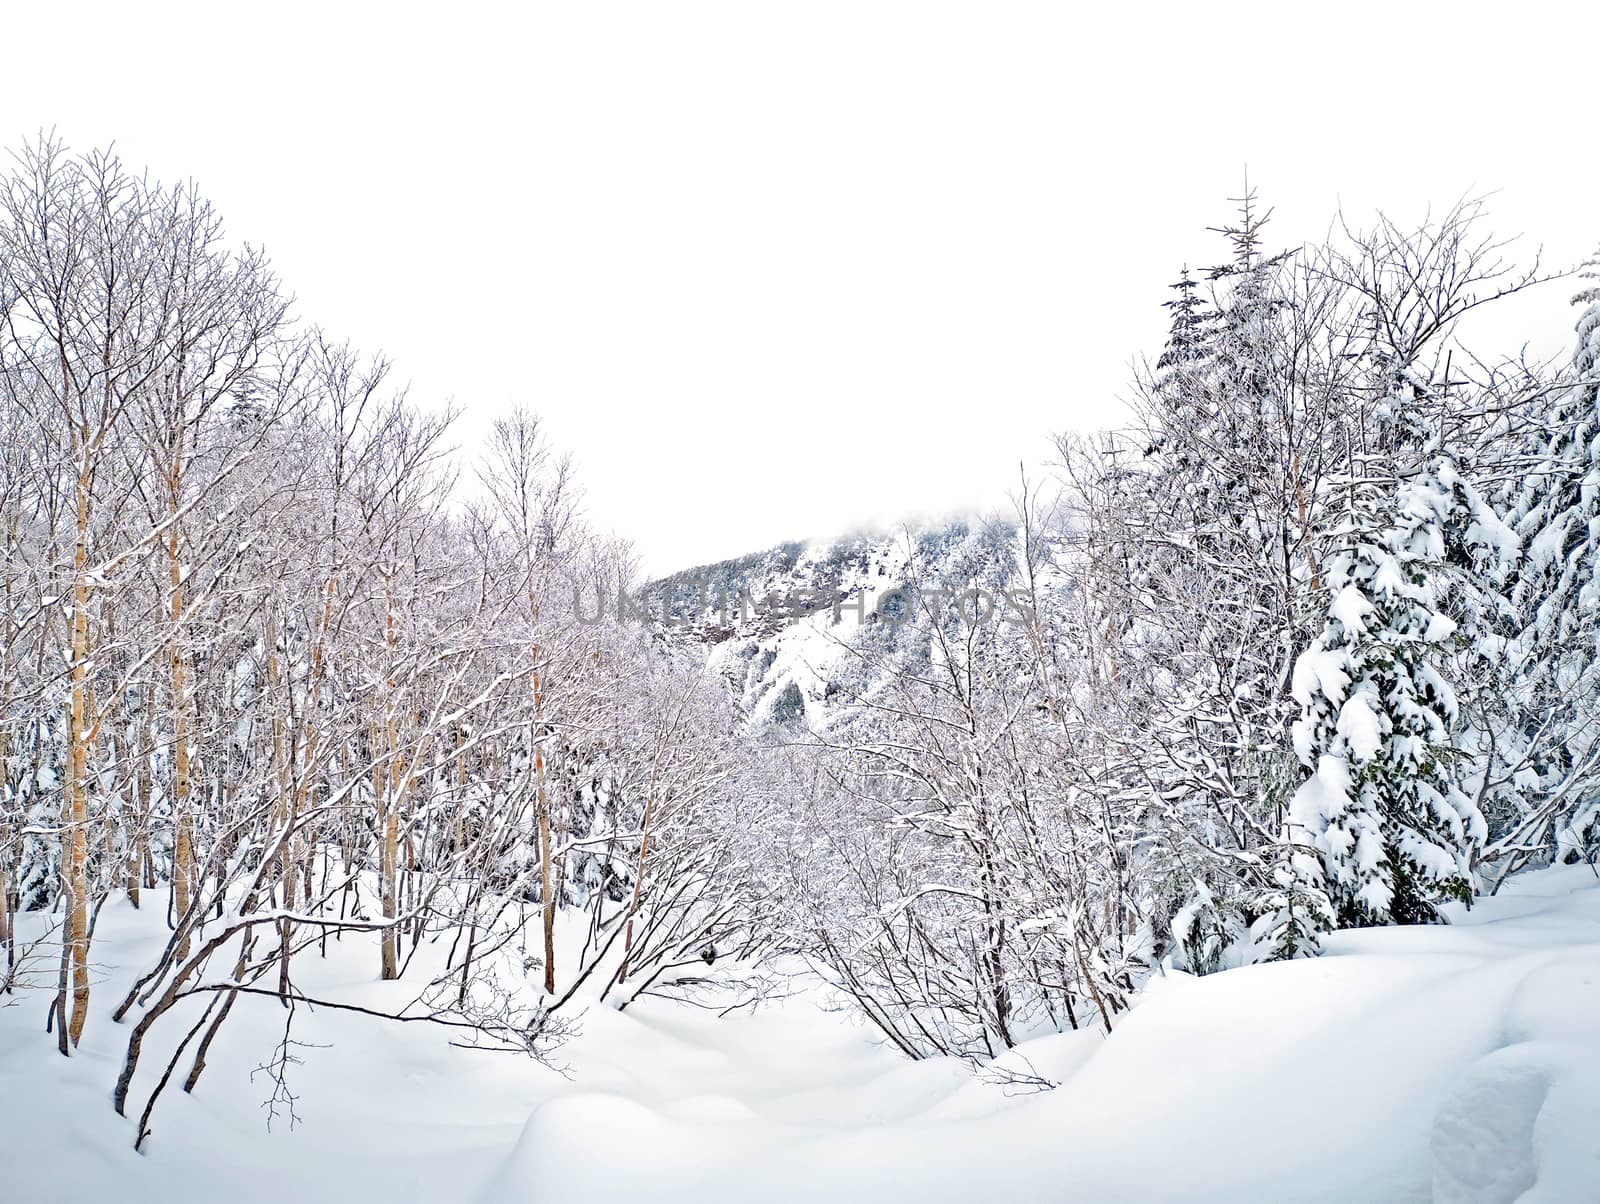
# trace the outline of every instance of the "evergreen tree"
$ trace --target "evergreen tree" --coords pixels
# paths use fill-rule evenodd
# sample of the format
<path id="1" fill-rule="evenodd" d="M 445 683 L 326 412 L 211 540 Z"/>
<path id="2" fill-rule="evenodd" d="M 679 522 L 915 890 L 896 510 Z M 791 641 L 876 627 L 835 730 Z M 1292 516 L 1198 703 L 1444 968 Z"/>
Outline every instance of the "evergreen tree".
<path id="1" fill-rule="evenodd" d="M 1585 307 L 1576 326 L 1578 339 L 1566 387 L 1558 392 L 1543 422 L 1534 469 L 1527 473 L 1508 520 L 1525 549 L 1510 596 L 1520 627 L 1509 647 L 1513 681 L 1511 694 L 1520 714 L 1520 734 L 1528 744 L 1531 829 L 1522 837 L 1551 843 L 1558 858 L 1593 857 L 1600 842 L 1600 791 L 1588 784 L 1600 759 L 1600 630 L 1595 615 L 1600 602 L 1600 258 L 1588 263 L 1586 277 L 1597 282 L 1573 299 Z"/>
<path id="2" fill-rule="evenodd" d="M 1212 229 L 1228 240 L 1226 262 L 1174 283 L 1168 342 L 1140 396 L 1141 490 L 1126 503 L 1126 588 L 1139 616 L 1140 653 L 1155 652 L 1154 673 L 1142 687 L 1153 701 L 1140 729 L 1168 762 L 1156 776 L 1160 829 L 1184 835 L 1163 885 L 1182 962 L 1201 973 L 1215 964 L 1224 930 L 1243 937 L 1251 913 L 1245 905 L 1271 880 L 1257 852 L 1276 836 L 1284 733 L 1294 713 L 1286 692 L 1294 635 L 1303 625 L 1305 582 L 1312 574 L 1303 553 L 1306 518 L 1295 440 L 1303 429 L 1291 342 L 1293 305 L 1292 255 L 1262 249 L 1270 214 L 1247 186 L 1233 221 Z"/>
<path id="3" fill-rule="evenodd" d="M 1446 458 L 1430 474 L 1401 484 L 1395 496 L 1393 523 L 1376 538 L 1368 534 L 1377 522 L 1352 522 L 1352 547 L 1329 564 L 1329 613 L 1323 633 L 1297 661 L 1293 686 L 1303 714 L 1294 729 L 1295 749 L 1309 774 L 1292 799 L 1289 826 L 1321 854 L 1329 898 L 1341 924 L 1436 922 L 1443 901 L 1471 898 L 1473 852 L 1485 837 L 1482 816 L 1454 782 L 1452 733 L 1458 717 L 1454 693 L 1440 669 L 1456 625 L 1438 609 L 1437 579 L 1445 552 L 1445 529 L 1457 504 L 1458 477 Z"/>
<path id="4" fill-rule="evenodd" d="M 1200 283 L 1185 264 L 1178 280 L 1169 286 L 1177 295 L 1162 304 L 1171 314 L 1167 341 L 1156 363 L 1156 388 L 1170 392 L 1180 387 L 1183 377 L 1191 376 L 1205 364 L 1211 353 L 1211 341 L 1216 327 L 1216 312 L 1202 291 Z"/>
<path id="5" fill-rule="evenodd" d="M 1328 894 L 1323 867 L 1309 833 L 1297 825 L 1287 825 L 1272 866 L 1272 885 L 1258 892 L 1252 903 L 1258 918 L 1251 927 L 1251 961 L 1289 960 L 1319 953 L 1321 935 L 1335 926 L 1336 918 Z"/>

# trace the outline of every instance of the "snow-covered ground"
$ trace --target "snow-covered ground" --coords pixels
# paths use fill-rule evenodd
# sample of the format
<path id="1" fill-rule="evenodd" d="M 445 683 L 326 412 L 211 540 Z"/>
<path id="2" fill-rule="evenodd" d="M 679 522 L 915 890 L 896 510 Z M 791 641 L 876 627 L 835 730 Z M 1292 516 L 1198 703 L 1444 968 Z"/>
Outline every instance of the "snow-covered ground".
<path id="1" fill-rule="evenodd" d="M 1107 1041 L 1086 1033 L 1042 1038 L 1007 1056 L 1008 1068 L 1061 1082 L 1055 1091 L 1031 1092 L 949 1061 L 905 1062 L 812 988 L 775 1004 L 726 1016 L 649 998 L 622 1013 L 591 1006 L 578 1036 L 559 1053 L 566 1076 L 520 1057 L 452 1048 L 444 1031 L 325 1011 L 296 1019 L 298 1126 L 266 1125 L 267 1083 L 250 1075 L 281 1035 L 283 1011 L 273 999 L 241 999 L 194 1097 L 172 1087 L 161 1102 L 144 1155 L 132 1152 L 133 1124 L 114 1115 L 108 1098 L 128 1032 L 108 1015 L 133 966 L 164 936 L 154 915 L 112 905 L 101 919 L 94 952 L 105 973 L 78 1057 L 63 1061 L 43 1032 L 44 992 L 23 993 L 0 1010 L 0 1201 L 474 1201 L 842 1199 L 884 1200 L 1573 1201 L 1600 1201 L 1600 881 L 1581 865 L 1526 875 L 1449 927 L 1337 933 L 1317 960 L 1158 980 Z M 348 943 L 323 962 L 302 964 L 303 986 L 377 1001 L 398 987 L 372 982 L 371 948 Z M 150 1051 L 133 1093 L 140 1106 L 164 1061 Z"/>

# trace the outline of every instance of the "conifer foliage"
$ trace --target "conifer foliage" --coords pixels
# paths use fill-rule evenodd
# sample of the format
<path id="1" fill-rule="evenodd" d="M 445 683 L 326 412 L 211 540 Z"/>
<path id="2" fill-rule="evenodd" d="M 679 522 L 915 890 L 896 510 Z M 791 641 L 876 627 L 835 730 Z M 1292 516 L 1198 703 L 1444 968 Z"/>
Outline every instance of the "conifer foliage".
<path id="1" fill-rule="evenodd" d="M 1334 915 L 1344 924 L 1432 922 L 1441 902 L 1471 897 L 1473 853 L 1486 836 L 1482 817 L 1456 784 L 1454 735 L 1459 716 L 1454 691 L 1446 677 L 1446 652 L 1457 624 L 1440 610 L 1436 579 L 1444 557 L 1444 533 L 1453 503 L 1453 468 L 1445 461 L 1428 479 L 1402 483 L 1395 496 L 1391 522 L 1382 532 L 1350 531 L 1354 546 L 1332 558 L 1328 572 L 1329 609 L 1324 629 L 1296 662 L 1293 690 L 1303 713 L 1292 730 L 1296 753 L 1309 772 L 1290 805 L 1290 829 L 1318 851 Z"/>
<path id="2" fill-rule="evenodd" d="M 1552 848 L 1560 858 L 1593 860 L 1600 855 L 1600 792 L 1591 783 L 1600 755 L 1600 478 L 1600 256 L 1585 264 L 1584 278 L 1594 283 L 1578 293 L 1577 344 L 1566 373 L 1547 390 L 1548 402 L 1538 411 L 1529 468 L 1521 476 L 1506 517 L 1522 551 L 1509 590 L 1513 629 L 1504 649 L 1512 664 L 1507 702 L 1515 710 L 1510 735 L 1519 755 L 1510 758 L 1523 772 L 1517 831 L 1510 847 L 1521 860 Z"/>

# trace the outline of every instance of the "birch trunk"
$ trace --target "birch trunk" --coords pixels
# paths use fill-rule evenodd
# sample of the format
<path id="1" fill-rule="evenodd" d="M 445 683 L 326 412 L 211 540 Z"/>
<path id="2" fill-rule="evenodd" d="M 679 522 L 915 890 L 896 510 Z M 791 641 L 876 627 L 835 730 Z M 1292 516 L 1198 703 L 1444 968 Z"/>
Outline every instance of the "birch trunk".
<path id="1" fill-rule="evenodd" d="M 534 658 L 533 689 L 535 745 L 534 753 L 537 815 L 539 827 L 542 891 L 541 896 L 545 970 L 545 992 L 551 994 L 555 993 L 555 945 L 554 936 L 556 909 L 551 821 L 545 778 L 542 671 L 539 664 L 540 648 L 536 642 L 533 647 Z M 534 619 L 537 624 L 538 607 L 534 602 Z"/>
<path id="2" fill-rule="evenodd" d="M 88 609 L 90 596 L 87 571 L 92 482 L 89 471 L 91 451 L 88 433 L 80 430 L 80 444 L 72 619 L 70 634 L 70 694 L 68 723 L 67 810 L 61 861 L 62 886 L 66 902 L 64 971 L 70 969 L 71 989 L 71 1021 L 67 1021 L 67 973 L 63 974 L 58 992 L 57 1015 L 67 1026 L 58 1036 L 59 1047 L 64 1054 L 79 1043 L 87 1014 L 90 990 L 88 966 L 88 897 L 87 856 L 89 733 L 87 710 L 89 653 Z"/>
<path id="3" fill-rule="evenodd" d="M 194 831 L 190 800 L 192 786 L 190 692 L 189 674 L 181 629 L 184 617 L 184 579 L 178 528 L 175 522 L 164 543 L 169 577 L 169 621 L 171 625 L 169 656 L 173 734 L 172 817 L 174 833 L 173 883 L 175 912 L 181 925 L 193 902 L 195 883 Z M 181 494 L 181 465 L 175 462 L 170 483 L 175 514 Z M 191 939 L 186 926 L 178 947 L 178 958 L 188 957 Z"/>

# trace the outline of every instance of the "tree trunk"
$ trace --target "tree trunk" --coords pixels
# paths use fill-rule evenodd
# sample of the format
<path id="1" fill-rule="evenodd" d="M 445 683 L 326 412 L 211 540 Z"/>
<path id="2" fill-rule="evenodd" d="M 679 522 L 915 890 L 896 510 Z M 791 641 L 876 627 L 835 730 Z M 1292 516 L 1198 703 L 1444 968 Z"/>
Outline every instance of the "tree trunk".
<path id="1" fill-rule="evenodd" d="M 15 964 L 15 950 L 13 924 L 10 905 L 9 849 L 0 848 L 0 948 L 5 954 L 5 964 L 0 976 L 0 983 L 5 991 L 9 991 Z M 3 752 L 4 740 L 0 737 L 0 752 Z M 0 755 L 0 766 L 5 761 Z"/>
<path id="2" fill-rule="evenodd" d="M 77 533 L 74 556 L 74 600 L 70 639 L 70 680 L 67 811 L 61 862 L 62 887 L 66 902 L 64 942 L 66 969 L 70 966 L 72 997 L 70 1020 L 58 1043 L 63 1053 L 79 1043 L 86 1018 L 90 988 L 88 965 L 88 903 L 87 854 L 89 731 L 87 713 L 89 649 L 88 619 L 89 595 L 87 571 L 91 481 L 87 468 L 91 454 L 86 434 L 79 443 L 82 455 L 77 492 Z M 67 1021 L 65 972 L 58 990 L 57 1019 Z"/>
<path id="3" fill-rule="evenodd" d="M 634 886 L 630 900 L 624 938 L 624 951 L 617 977 L 618 984 L 625 982 L 628 973 L 633 944 L 634 920 L 641 901 L 646 862 L 650 841 L 651 827 L 656 800 L 653 789 L 647 801 L 642 824 L 641 841 Z"/>
<path id="4" fill-rule="evenodd" d="M 398 915 L 399 811 L 405 775 L 399 752 L 399 734 L 396 669 L 395 664 L 398 641 L 392 588 L 386 579 L 385 643 L 388 665 L 387 721 L 380 737 L 382 752 L 375 774 L 381 823 L 380 879 L 382 914 L 389 923 L 381 932 L 381 975 L 384 980 L 394 980 L 399 974 L 399 934 L 395 922 Z"/>
<path id="5" fill-rule="evenodd" d="M 555 993 L 555 929 L 556 905 L 550 809 L 545 780 L 542 679 L 537 660 L 540 651 L 535 644 L 534 692 L 536 805 L 539 825 L 542 891 L 541 895 L 545 969 L 545 992 L 551 994 Z"/>
<path id="6" fill-rule="evenodd" d="M 171 639 L 169 655 L 173 717 L 173 752 L 172 805 L 174 834 L 174 887 L 175 909 L 180 923 L 192 904 L 196 885 L 193 840 L 193 819 L 189 805 L 192 782 L 190 704 L 188 670 L 181 630 L 183 619 L 183 577 L 178 529 L 175 522 L 165 543 L 169 569 Z M 190 942 L 187 930 L 180 941 L 177 957 L 188 957 Z M 172 484 L 175 508 L 179 490 L 179 468 L 175 466 Z"/>

